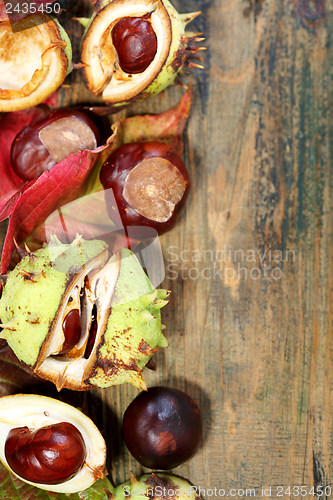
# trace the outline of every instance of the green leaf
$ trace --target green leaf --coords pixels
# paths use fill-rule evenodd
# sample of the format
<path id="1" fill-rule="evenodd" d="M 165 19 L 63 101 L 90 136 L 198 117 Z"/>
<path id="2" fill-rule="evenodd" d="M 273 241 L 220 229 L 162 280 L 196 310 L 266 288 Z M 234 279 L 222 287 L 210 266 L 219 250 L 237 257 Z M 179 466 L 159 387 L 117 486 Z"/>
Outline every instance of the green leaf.
<path id="1" fill-rule="evenodd" d="M 105 490 L 110 491 L 113 487 L 107 478 L 98 481 L 92 486 L 85 491 L 69 495 L 60 493 L 49 492 L 32 486 L 20 480 L 13 475 L 0 462 L 0 496 L 1 500 L 66 500 L 105 500 L 109 499 Z"/>
<path id="2" fill-rule="evenodd" d="M 68 500 L 69 497 L 72 500 L 79 500 L 85 497 L 81 497 L 77 494 L 70 495 L 70 497 L 65 494 L 52 493 L 32 486 L 20 480 L 13 475 L 0 463 L 0 496 L 1 500 Z M 95 496 L 98 500 L 103 497 Z M 95 497 L 89 497 L 92 499 Z"/>
<path id="3" fill-rule="evenodd" d="M 113 487 L 109 480 L 105 476 L 105 478 L 99 480 L 92 486 L 86 490 L 78 493 L 80 500 L 108 500 L 108 496 L 106 491 L 110 492 L 113 488 Z"/>

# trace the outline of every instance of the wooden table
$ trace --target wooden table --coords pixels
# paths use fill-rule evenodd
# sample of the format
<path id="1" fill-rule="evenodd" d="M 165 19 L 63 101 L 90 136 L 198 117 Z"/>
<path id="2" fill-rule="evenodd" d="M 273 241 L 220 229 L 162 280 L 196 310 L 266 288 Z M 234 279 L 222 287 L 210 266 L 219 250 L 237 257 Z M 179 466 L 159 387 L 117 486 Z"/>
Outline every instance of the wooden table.
<path id="1" fill-rule="evenodd" d="M 206 489 L 224 489 L 226 495 L 242 498 L 262 497 L 262 486 L 266 490 L 271 486 L 272 497 L 290 498 L 287 487 L 305 486 L 304 493 L 314 486 L 331 486 L 333 428 L 332 409 L 332 254 L 333 178 L 331 165 L 333 149 L 333 0 L 173 0 L 174 5 L 183 13 L 201 9 L 204 13 L 193 22 L 192 29 L 204 32 L 207 39 L 206 71 L 194 70 L 194 101 L 185 139 L 185 160 L 190 172 L 192 188 L 185 211 L 175 229 L 161 238 L 166 266 L 164 287 L 172 289 L 172 301 L 162 312 L 170 347 L 156 354 L 157 372 L 145 371 L 146 384 L 177 387 L 193 396 L 202 410 L 204 421 L 204 442 L 194 459 L 173 471 L 203 488 L 207 500 L 212 494 Z M 131 458 L 122 441 L 121 421 L 124 410 L 138 392 L 127 385 L 102 391 L 92 391 L 82 395 L 85 408 L 100 427 L 108 443 L 108 467 L 111 481 L 116 485 L 129 477 L 129 471 L 139 474 L 144 470 Z M 123 111 L 112 119 L 141 113 L 160 112 L 176 104 L 184 90 L 174 86 L 158 97 Z M 80 71 L 74 71 L 59 94 L 59 106 L 80 102 L 95 102 L 83 85 Z M 68 18 L 91 12 L 89 0 L 68 2 Z M 77 42 L 83 30 L 71 20 L 65 26 Z"/>

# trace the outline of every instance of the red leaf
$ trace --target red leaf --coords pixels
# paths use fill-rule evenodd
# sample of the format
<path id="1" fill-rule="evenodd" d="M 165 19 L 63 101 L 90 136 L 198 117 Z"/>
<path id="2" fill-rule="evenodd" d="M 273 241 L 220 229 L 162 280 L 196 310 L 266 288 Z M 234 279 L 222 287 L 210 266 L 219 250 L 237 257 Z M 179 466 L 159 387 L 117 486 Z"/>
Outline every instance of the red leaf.
<path id="1" fill-rule="evenodd" d="M 184 130 L 190 111 L 192 95 L 192 80 L 187 91 L 177 105 L 164 113 L 156 115 L 135 116 L 121 120 L 119 133 L 123 143 L 147 141 L 161 141 L 169 144 L 172 150 L 181 157 L 183 152 L 183 136 Z"/>
<path id="2" fill-rule="evenodd" d="M 14 201 L 10 200 L 7 206 L 3 208 L 2 216 L 10 214 L 10 220 L 4 244 L 1 263 L 1 272 L 6 272 L 10 263 L 11 256 L 15 248 L 14 243 L 14 237 L 19 244 L 27 239 L 29 235 L 45 221 L 47 217 L 60 207 L 78 198 L 81 194 L 83 186 L 100 154 L 112 144 L 112 137 L 107 146 L 103 146 L 93 151 L 84 150 L 69 156 L 61 162 L 55 165 L 50 171 L 46 171 L 39 177 L 25 184 L 18 195 L 15 195 Z"/>
<path id="3" fill-rule="evenodd" d="M 51 96 L 46 99 L 43 103 L 51 108 L 56 108 L 57 106 L 57 91 L 55 91 Z"/>
<path id="4" fill-rule="evenodd" d="M 178 156 L 182 156 L 183 150 L 183 141 L 182 137 L 187 120 L 189 116 L 191 104 L 193 83 L 191 79 L 188 89 L 179 103 L 169 110 L 161 114 L 153 115 L 136 116 L 124 119 L 116 123 L 119 129 L 119 146 L 125 143 L 155 141 L 161 141 L 167 143 Z M 117 112 L 123 108 L 115 108 L 111 105 L 96 106 L 85 107 L 81 108 L 99 116 L 103 116 Z"/>
<path id="5" fill-rule="evenodd" d="M 139 241 L 126 235 L 126 231 L 123 227 L 121 220 L 120 215 L 116 216 L 113 221 L 108 217 L 104 194 L 104 190 L 99 192 L 91 193 L 61 207 L 61 210 L 57 210 L 50 215 L 43 224 L 35 229 L 29 236 L 26 241 L 29 248 L 33 251 L 42 246 L 43 242 L 48 241 L 52 233 L 57 235 L 60 240 L 64 242 L 69 242 L 73 241 L 78 233 L 82 235 L 84 239 L 102 239 L 108 244 L 110 253 L 115 253 L 125 247 L 134 250 Z"/>

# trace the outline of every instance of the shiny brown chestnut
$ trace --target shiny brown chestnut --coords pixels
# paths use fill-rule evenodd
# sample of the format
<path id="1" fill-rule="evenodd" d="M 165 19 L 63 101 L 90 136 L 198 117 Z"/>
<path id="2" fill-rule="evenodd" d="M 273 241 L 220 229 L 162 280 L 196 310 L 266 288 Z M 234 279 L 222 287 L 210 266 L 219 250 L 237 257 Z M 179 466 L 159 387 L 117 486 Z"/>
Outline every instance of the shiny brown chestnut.
<path id="1" fill-rule="evenodd" d="M 63 321 L 62 327 L 65 339 L 62 349 L 58 354 L 61 355 L 67 354 L 78 342 L 81 336 L 81 326 L 80 311 L 77 309 L 73 309 L 68 312 Z"/>
<path id="2" fill-rule="evenodd" d="M 111 34 L 113 44 L 117 52 L 119 65 L 124 72 L 131 74 L 136 74 L 144 72 L 152 62 L 157 52 L 157 37 L 147 16 L 141 17 L 125 17 L 118 21 L 113 28 Z"/>
<path id="3" fill-rule="evenodd" d="M 174 227 L 187 198 L 190 188 L 190 181 L 188 172 L 182 160 L 171 150 L 169 146 L 161 142 L 154 141 L 124 144 L 111 154 L 102 167 L 100 175 L 101 182 L 106 191 L 105 196 L 109 216 L 113 221 L 119 210 L 123 226 L 136 226 L 153 228 L 161 235 Z M 113 205 L 116 200 L 117 208 Z"/>
<path id="4" fill-rule="evenodd" d="M 172 469 L 192 458 L 198 450 L 202 437 L 202 420 L 200 411 L 194 400 L 187 394 L 177 389 L 164 387 L 153 387 L 139 394 L 126 409 L 123 420 L 123 430 L 125 443 L 130 452 L 137 461 L 144 466 L 150 468 L 166 470 Z"/>
<path id="5" fill-rule="evenodd" d="M 64 108 L 55 111 L 42 120 L 30 126 L 24 128 L 16 137 L 11 148 L 11 161 L 12 167 L 15 172 L 22 180 L 27 181 L 31 180 L 39 176 L 46 170 L 50 170 L 57 163 L 61 161 L 71 154 L 86 149 L 95 149 L 100 139 L 99 131 L 91 119 L 86 115 L 78 111 Z"/>
<path id="6" fill-rule="evenodd" d="M 60 484 L 74 477 L 84 464 L 86 455 L 86 449 L 83 437 L 79 430 L 73 424 L 66 422 L 62 422 L 32 431 L 27 427 L 14 428 L 9 433 L 5 445 L 5 455 L 9 466 L 17 475 L 30 482 L 44 484 Z"/>

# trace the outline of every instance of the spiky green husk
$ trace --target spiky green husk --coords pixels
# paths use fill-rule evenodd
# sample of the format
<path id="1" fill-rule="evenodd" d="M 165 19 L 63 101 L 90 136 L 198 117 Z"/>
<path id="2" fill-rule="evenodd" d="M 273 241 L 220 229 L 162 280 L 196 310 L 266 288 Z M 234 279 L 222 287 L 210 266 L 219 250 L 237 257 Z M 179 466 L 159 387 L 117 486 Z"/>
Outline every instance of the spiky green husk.
<path id="1" fill-rule="evenodd" d="M 142 368 L 146 365 L 154 352 L 160 347 L 167 347 L 167 341 L 162 333 L 160 308 L 168 302 L 160 303 L 159 295 L 165 297 L 169 294 L 163 290 L 156 290 L 143 270 L 136 256 L 130 250 L 125 249 L 121 250 L 121 265 L 115 291 L 112 298 L 111 307 L 111 313 L 109 317 L 103 343 L 98 353 L 99 365 L 93 377 L 89 379 L 89 383 L 101 387 L 105 387 L 122 384 L 128 382 L 140 389 L 146 388 L 141 372 Z"/>
<path id="2" fill-rule="evenodd" d="M 42 345 L 48 335 L 66 289 L 79 270 L 90 260 L 108 247 L 104 242 L 95 240 L 91 241 L 80 240 L 78 244 L 74 242 L 70 245 L 62 244 L 57 241 L 35 252 L 35 254 L 26 255 L 8 276 L 0 302 L 0 316 L 2 324 L 7 328 L 0 335 L 6 339 L 9 345 L 20 360 L 31 366 L 35 365 Z"/>
<path id="3" fill-rule="evenodd" d="M 158 347 L 167 347 L 167 342 L 162 332 L 160 309 L 166 305 L 169 292 L 165 290 L 157 290 L 153 287 L 135 255 L 125 248 L 109 259 L 107 245 L 99 240 L 86 241 L 79 237 L 71 244 L 63 244 L 54 236 L 49 245 L 33 253 L 27 247 L 25 252 L 17 246 L 17 250 L 22 260 L 7 276 L 1 277 L 5 283 L 0 304 L 0 317 L 4 329 L 1 333 L 20 360 L 29 365 L 37 375 L 54 383 L 58 389 L 86 390 L 97 386 L 103 388 L 128 382 L 140 389 L 147 389 L 141 371 Z M 67 353 L 61 353 L 65 341 L 64 320 L 72 309 L 80 312 L 81 336 Z"/>
<path id="4" fill-rule="evenodd" d="M 129 497 L 132 500 L 170 500 L 171 498 L 174 500 L 196 500 L 200 499 L 197 490 L 199 490 L 185 479 L 168 474 L 158 472 L 155 474 L 146 474 L 137 478 L 132 474 L 130 480 L 111 490 L 109 497 L 115 500 L 124 500 Z"/>

